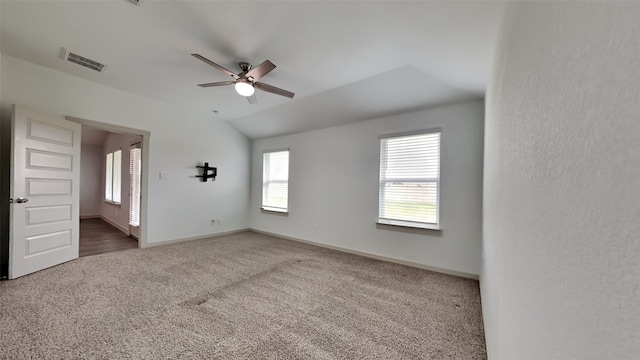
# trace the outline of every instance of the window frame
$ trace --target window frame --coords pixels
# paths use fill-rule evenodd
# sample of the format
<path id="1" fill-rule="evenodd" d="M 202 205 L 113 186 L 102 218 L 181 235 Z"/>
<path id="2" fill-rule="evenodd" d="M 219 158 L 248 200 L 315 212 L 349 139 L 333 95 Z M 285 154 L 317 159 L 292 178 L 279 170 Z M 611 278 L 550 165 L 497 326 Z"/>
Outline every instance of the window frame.
<path id="1" fill-rule="evenodd" d="M 289 148 L 279 148 L 281 149 L 264 150 L 262 153 L 262 170 L 261 205 L 261 209 L 263 212 L 280 214 L 284 215 L 288 214 L 289 210 L 289 201 L 290 161 L 290 156 L 291 152 Z M 287 180 L 266 180 L 265 177 L 266 173 L 267 165 L 265 161 L 265 154 L 278 153 L 281 152 L 287 152 Z M 265 204 L 265 196 L 267 189 L 268 185 L 273 183 L 287 183 L 287 198 L 286 207 L 284 208 L 274 206 Z"/>
<path id="2" fill-rule="evenodd" d="M 442 165 L 442 145 L 443 129 L 438 127 L 423 130 L 383 135 L 379 137 L 379 153 L 378 184 L 378 209 L 377 224 L 431 230 L 441 230 L 441 222 L 440 218 L 441 208 L 441 175 Z M 391 180 L 382 178 L 383 154 L 384 149 L 383 140 L 389 139 L 430 134 L 439 133 L 438 146 L 438 174 L 437 178 L 390 178 Z M 406 182 L 436 182 L 436 212 L 435 223 L 386 218 L 381 216 L 384 202 L 384 184 L 391 182 L 399 182 L 403 180 Z M 385 153 L 385 160 L 388 158 Z"/>
<path id="3" fill-rule="evenodd" d="M 105 171 L 104 179 L 105 183 L 103 200 L 107 203 L 120 206 L 122 202 L 122 170 L 123 154 L 122 149 L 115 149 L 115 150 L 108 152 L 104 155 L 105 165 L 104 167 Z M 119 172 L 120 176 L 118 180 L 119 181 L 120 195 L 120 201 L 114 201 L 114 194 L 117 194 L 114 190 L 115 186 L 114 179 L 114 168 L 115 154 L 120 151 L 120 170 Z M 109 156 L 111 156 L 110 172 L 107 171 L 108 161 Z M 110 189 L 110 194 L 108 194 L 107 187 L 107 183 L 111 183 Z"/>

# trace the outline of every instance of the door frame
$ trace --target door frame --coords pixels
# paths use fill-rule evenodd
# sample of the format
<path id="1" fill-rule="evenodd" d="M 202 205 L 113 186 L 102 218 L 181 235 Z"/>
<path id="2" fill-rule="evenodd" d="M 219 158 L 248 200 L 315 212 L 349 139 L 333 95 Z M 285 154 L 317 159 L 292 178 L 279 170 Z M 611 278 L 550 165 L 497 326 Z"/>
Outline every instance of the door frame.
<path id="1" fill-rule="evenodd" d="M 72 116 L 65 116 L 66 119 L 80 124 L 86 126 L 117 133 L 126 133 L 142 136 L 142 158 L 141 181 L 141 191 L 140 226 L 140 237 L 138 240 L 138 248 L 144 248 L 148 246 L 147 234 L 148 206 L 149 157 L 150 137 L 151 133 L 149 131 L 126 127 Z"/>

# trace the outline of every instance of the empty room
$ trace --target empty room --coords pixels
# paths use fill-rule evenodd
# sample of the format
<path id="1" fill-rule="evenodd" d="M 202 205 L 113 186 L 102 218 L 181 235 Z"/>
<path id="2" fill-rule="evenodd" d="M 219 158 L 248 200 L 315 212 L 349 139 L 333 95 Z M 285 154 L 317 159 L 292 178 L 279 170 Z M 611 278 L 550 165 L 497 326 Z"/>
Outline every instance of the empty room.
<path id="1" fill-rule="evenodd" d="M 438 359 L 555 360 L 638 359 L 640 345 L 640 3 L 616 1 L 312 1 L 1 0 L 0 17 L 0 359 Z"/>

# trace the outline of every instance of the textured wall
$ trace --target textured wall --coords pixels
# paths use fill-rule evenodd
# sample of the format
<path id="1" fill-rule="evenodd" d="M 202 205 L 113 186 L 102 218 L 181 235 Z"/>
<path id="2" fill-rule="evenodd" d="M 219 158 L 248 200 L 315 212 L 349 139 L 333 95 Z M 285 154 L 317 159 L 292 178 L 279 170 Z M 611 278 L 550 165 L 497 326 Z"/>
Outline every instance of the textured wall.
<path id="1" fill-rule="evenodd" d="M 483 222 L 484 264 L 481 283 L 488 350 L 491 359 L 517 360 L 590 359 L 639 359 L 640 350 L 640 3 L 548 3 L 512 3 L 506 14 L 497 51 L 493 78 L 487 93 Z"/>
<path id="2" fill-rule="evenodd" d="M 101 145 L 92 145 L 83 143 L 81 147 L 80 186 L 80 216 L 95 216 L 99 215 L 104 192 L 103 185 L 103 151 Z"/>
<path id="3" fill-rule="evenodd" d="M 339 247 L 474 275 L 479 274 L 481 267 L 481 237 L 483 117 L 484 109 L 482 100 L 465 103 L 286 136 L 254 141 L 253 145 L 250 226 L 256 229 Z M 423 130 L 442 127 L 441 163 L 440 216 L 442 232 L 426 231 L 405 231 L 392 227 L 377 228 L 379 176 L 379 136 L 384 135 Z M 261 213 L 262 155 L 263 150 L 290 148 L 289 213 L 288 217 Z"/>

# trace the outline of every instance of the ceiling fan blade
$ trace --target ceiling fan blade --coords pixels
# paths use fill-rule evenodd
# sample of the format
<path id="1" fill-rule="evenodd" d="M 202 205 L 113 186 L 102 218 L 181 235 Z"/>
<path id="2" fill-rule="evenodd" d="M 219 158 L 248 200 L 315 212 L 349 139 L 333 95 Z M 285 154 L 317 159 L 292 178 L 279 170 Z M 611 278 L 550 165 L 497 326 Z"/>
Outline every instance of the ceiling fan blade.
<path id="1" fill-rule="evenodd" d="M 213 62 L 198 54 L 191 54 L 191 55 L 212 66 L 232 77 L 236 79 L 240 78 L 236 74 L 221 66 Z"/>
<path id="2" fill-rule="evenodd" d="M 210 87 L 223 86 L 235 84 L 235 81 L 226 81 L 222 82 L 218 82 L 208 83 L 198 84 L 198 86 L 203 87 Z"/>
<path id="3" fill-rule="evenodd" d="M 268 60 L 266 60 L 249 71 L 248 71 L 246 75 L 248 77 L 253 77 L 254 81 L 258 80 L 262 77 L 276 68 L 276 65 L 272 63 Z"/>
<path id="4" fill-rule="evenodd" d="M 257 88 L 263 91 L 269 92 L 275 94 L 291 98 L 293 98 L 295 94 L 286 90 L 275 87 L 264 83 L 257 82 L 253 85 Z"/>
<path id="5" fill-rule="evenodd" d="M 257 102 L 257 98 L 255 92 L 253 95 L 246 97 L 249 103 L 252 104 L 256 104 Z"/>

